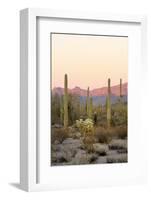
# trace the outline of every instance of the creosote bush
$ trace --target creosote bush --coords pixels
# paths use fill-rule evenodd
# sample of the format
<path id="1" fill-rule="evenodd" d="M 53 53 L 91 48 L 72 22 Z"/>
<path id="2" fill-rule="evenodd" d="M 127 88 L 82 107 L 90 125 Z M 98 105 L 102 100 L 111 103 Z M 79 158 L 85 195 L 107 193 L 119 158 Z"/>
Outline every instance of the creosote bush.
<path id="1" fill-rule="evenodd" d="M 108 134 L 108 130 L 102 127 L 96 127 L 95 130 L 95 136 L 97 139 L 99 143 L 109 143 L 110 141 L 110 135 Z"/>
<path id="2" fill-rule="evenodd" d="M 84 145 L 86 150 L 87 150 L 88 153 L 93 153 L 94 152 L 94 148 L 93 145 L 96 141 L 95 137 L 92 135 L 88 135 L 90 136 L 86 136 L 83 140 Z"/>
<path id="3" fill-rule="evenodd" d="M 114 138 L 123 139 L 127 138 L 127 127 L 125 126 L 121 126 L 117 127 L 111 127 L 107 129 L 102 127 L 96 127 L 95 130 L 95 137 L 97 138 L 98 142 L 103 143 L 109 143 L 111 140 L 112 139 Z"/>
<path id="4" fill-rule="evenodd" d="M 51 135 L 51 139 L 52 145 L 56 140 L 59 141 L 61 143 L 67 138 L 69 137 L 69 130 L 64 128 L 53 128 L 52 131 Z"/>

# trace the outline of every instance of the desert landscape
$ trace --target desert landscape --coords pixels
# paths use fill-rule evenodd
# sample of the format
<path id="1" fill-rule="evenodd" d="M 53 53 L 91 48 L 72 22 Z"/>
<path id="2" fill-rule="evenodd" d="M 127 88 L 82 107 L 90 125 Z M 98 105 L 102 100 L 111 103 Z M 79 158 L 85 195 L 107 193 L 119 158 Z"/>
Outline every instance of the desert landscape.
<path id="1" fill-rule="evenodd" d="M 123 163 L 128 162 L 128 108 L 128 37 L 108 36 L 81 34 L 53 33 L 51 35 L 51 48 L 52 52 L 51 59 L 52 73 L 50 89 L 51 95 L 51 120 L 50 129 L 51 139 L 50 166 L 66 166 L 73 165 L 96 164 Z"/>
<path id="2" fill-rule="evenodd" d="M 72 89 L 68 89 L 68 77 L 65 73 L 64 80 L 64 88 L 53 88 L 52 93 L 52 109 L 51 111 L 52 115 L 51 138 L 51 166 L 89 164 L 112 163 L 123 163 L 128 161 L 127 138 L 127 83 L 122 84 L 122 79 L 119 80 L 119 85 L 111 87 L 111 81 L 109 78 L 107 81 L 108 86 L 103 88 L 97 89 L 91 91 L 89 87 L 85 90 L 78 87 Z"/>

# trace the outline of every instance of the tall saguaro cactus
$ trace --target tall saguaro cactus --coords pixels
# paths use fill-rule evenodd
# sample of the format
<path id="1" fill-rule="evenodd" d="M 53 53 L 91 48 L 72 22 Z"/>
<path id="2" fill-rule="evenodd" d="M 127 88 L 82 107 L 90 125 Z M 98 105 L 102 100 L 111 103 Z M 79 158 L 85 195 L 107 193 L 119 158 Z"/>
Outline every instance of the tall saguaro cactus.
<path id="1" fill-rule="evenodd" d="M 122 79 L 120 79 L 120 99 L 122 96 Z"/>
<path id="2" fill-rule="evenodd" d="M 90 97 L 89 106 L 89 113 L 88 117 L 91 119 L 92 119 L 93 105 L 93 101 L 92 97 Z"/>
<path id="3" fill-rule="evenodd" d="M 60 103 L 60 123 L 63 124 L 64 114 L 64 109 L 63 98 L 61 96 Z"/>
<path id="4" fill-rule="evenodd" d="M 86 111 L 88 118 L 89 116 L 89 109 L 90 105 L 89 92 L 89 88 L 88 86 L 87 93 L 86 106 Z"/>
<path id="5" fill-rule="evenodd" d="M 107 102 L 106 101 L 107 105 L 106 104 L 107 107 L 107 127 L 109 128 L 111 125 L 111 93 L 110 84 L 111 82 L 109 77 L 108 82 L 108 89 Z"/>
<path id="6" fill-rule="evenodd" d="M 65 74 L 64 81 L 64 128 L 67 128 L 68 126 L 68 79 L 67 74 Z"/>

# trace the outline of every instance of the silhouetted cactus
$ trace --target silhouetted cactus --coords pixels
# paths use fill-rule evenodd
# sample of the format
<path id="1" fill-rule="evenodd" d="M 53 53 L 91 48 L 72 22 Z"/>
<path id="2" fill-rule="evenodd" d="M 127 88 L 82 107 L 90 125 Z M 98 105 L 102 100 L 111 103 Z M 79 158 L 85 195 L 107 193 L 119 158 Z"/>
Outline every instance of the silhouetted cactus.
<path id="1" fill-rule="evenodd" d="M 107 113 L 107 127 L 109 128 L 111 125 L 111 95 L 110 82 L 111 82 L 109 77 L 108 82 L 108 93 L 106 101 Z"/>
<path id="2" fill-rule="evenodd" d="M 67 128 L 68 126 L 68 79 L 67 74 L 65 74 L 64 81 L 64 127 Z"/>

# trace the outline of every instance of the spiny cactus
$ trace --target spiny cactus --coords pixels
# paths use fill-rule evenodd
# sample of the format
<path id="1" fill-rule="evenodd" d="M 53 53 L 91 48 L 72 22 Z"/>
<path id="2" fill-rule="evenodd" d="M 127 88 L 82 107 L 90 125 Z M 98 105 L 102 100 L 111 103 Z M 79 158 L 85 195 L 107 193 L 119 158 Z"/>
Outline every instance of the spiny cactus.
<path id="1" fill-rule="evenodd" d="M 64 81 L 64 127 L 67 128 L 68 126 L 68 79 L 67 74 L 65 74 Z"/>
<path id="2" fill-rule="evenodd" d="M 106 101 L 107 113 L 107 127 L 109 128 L 111 125 L 111 100 L 110 97 L 111 99 L 111 95 L 110 82 L 111 82 L 109 77 L 108 82 L 108 93 Z"/>

